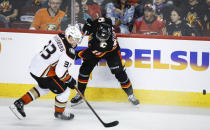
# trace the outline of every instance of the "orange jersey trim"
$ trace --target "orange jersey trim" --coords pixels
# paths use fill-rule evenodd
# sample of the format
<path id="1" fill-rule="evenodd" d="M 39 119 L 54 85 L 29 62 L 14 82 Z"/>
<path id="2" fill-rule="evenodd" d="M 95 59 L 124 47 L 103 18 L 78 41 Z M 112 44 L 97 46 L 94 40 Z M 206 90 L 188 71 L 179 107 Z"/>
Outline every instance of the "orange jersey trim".
<path id="1" fill-rule="evenodd" d="M 98 55 L 95 56 L 99 58 L 102 57 L 109 52 L 110 52 L 116 49 L 117 47 L 117 45 L 116 45 L 111 49 L 113 50 L 103 52 L 102 54 Z"/>
<path id="2" fill-rule="evenodd" d="M 83 50 L 78 53 L 78 56 L 83 59 L 87 59 L 86 58 L 82 56 L 86 49 Z"/>
<path id="3" fill-rule="evenodd" d="M 71 76 L 69 75 L 68 70 L 64 73 L 64 75 L 59 79 L 64 82 L 69 80 Z"/>
<path id="4" fill-rule="evenodd" d="M 65 82 L 69 80 L 71 76 L 69 74 L 62 80 L 61 81 Z"/>
<path id="5" fill-rule="evenodd" d="M 48 77 L 52 77 L 56 75 L 55 71 L 57 63 L 59 62 L 57 60 L 56 62 L 48 66 L 42 74 L 41 77 L 47 76 Z"/>
<path id="6" fill-rule="evenodd" d="M 64 91 L 63 87 L 52 77 L 53 81 L 59 86 L 62 91 Z"/>

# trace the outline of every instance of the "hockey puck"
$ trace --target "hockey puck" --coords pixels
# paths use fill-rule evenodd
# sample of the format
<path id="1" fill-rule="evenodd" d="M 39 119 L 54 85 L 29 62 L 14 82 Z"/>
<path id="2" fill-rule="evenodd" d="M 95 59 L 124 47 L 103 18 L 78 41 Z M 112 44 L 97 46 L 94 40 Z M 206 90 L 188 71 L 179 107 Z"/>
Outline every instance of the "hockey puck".
<path id="1" fill-rule="evenodd" d="M 203 95 L 206 95 L 206 91 L 207 90 L 203 89 Z"/>

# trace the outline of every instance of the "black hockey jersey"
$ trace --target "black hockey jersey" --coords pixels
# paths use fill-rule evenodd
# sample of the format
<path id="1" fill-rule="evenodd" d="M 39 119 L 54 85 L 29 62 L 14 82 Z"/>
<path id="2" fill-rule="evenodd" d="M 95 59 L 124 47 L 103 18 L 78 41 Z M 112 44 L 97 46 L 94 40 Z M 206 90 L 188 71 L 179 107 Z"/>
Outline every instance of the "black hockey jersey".
<path id="1" fill-rule="evenodd" d="M 172 23 L 167 26 L 167 31 L 168 35 L 179 36 L 192 36 L 193 34 L 193 30 L 187 22 L 182 21 L 180 24 L 176 24 Z"/>
<path id="2" fill-rule="evenodd" d="M 110 51 L 118 45 L 117 42 L 116 35 L 114 31 L 114 29 L 112 25 L 111 19 L 103 17 L 99 17 L 101 18 L 95 20 L 94 22 L 93 20 L 93 26 L 94 30 L 90 36 L 90 39 L 88 43 L 88 47 L 93 51 L 103 52 Z M 104 41 L 100 41 L 96 36 L 96 34 L 98 30 L 100 25 L 105 23 L 110 26 L 111 29 L 109 30 L 111 31 L 108 40 Z"/>

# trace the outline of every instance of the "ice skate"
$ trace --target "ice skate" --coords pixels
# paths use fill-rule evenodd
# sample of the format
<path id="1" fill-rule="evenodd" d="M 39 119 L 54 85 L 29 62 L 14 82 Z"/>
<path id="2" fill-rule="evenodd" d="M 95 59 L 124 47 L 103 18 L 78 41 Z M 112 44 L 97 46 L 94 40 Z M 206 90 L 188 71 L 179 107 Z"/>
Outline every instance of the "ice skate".
<path id="1" fill-rule="evenodd" d="M 10 109 L 19 120 L 20 118 L 20 120 L 25 118 L 26 116 L 26 115 L 24 111 L 24 102 L 20 99 L 18 100 L 17 100 L 14 102 L 15 103 L 9 106 Z"/>
<path id="2" fill-rule="evenodd" d="M 71 105 L 72 107 L 77 105 L 83 102 L 82 98 L 77 92 L 77 95 L 73 98 L 71 100 Z"/>
<path id="3" fill-rule="evenodd" d="M 70 120 L 74 118 L 74 114 L 67 112 L 61 112 L 63 113 L 59 112 L 55 112 L 54 114 L 55 118 L 63 120 Z"/>
<path id="4" fill-rule="evenodd" d="M 134 105 L 138 105 L 139 104 L 139 100 L 135 98 L 133 94 L 131 95 L 129 95 L 128 98 L 130 102 Z"/>

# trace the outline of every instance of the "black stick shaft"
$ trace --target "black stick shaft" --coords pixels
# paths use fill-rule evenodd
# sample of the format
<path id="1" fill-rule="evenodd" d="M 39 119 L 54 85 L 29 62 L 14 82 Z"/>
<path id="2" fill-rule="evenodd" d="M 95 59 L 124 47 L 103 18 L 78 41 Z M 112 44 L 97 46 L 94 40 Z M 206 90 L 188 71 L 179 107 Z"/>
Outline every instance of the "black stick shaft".
<path id="1" fill-rule="evenodd" d="M 83 95 L 78 89 L 75 85 L 75 88 L 76 90 L 83 99 L 88 106 L 94 114 L 103 125 L 105 125 L 105 124 L 95 111 L 92 107 L 87 101 Z"/>

